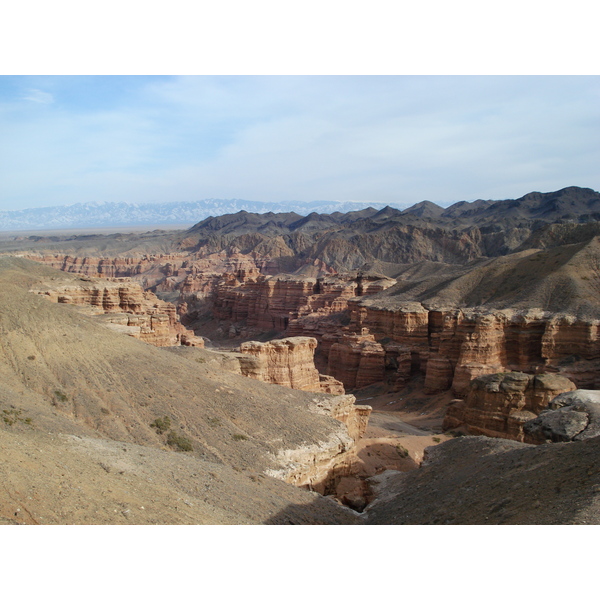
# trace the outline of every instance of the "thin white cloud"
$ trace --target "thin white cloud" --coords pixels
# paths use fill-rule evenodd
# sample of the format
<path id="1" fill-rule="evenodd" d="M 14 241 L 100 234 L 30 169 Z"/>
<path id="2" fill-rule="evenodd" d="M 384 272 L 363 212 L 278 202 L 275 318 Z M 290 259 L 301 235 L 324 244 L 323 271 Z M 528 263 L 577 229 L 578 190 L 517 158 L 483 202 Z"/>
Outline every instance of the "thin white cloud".
<path id="1" fill-rule="evenodd" d="M 550 191 L 571 185 L 600 189 L 597 166 L 600 156 L 598 140 L 600 77 L 258 77 L 185 77 L 151 81 L 148 85 L 134 78 L 119 80 L 97 78 L 30 81 L 19 95 L 37 103 L 59 95 L 61 101 L 49 104 L 45 110 L 32 110 L 21 103 L 0 103 L 0 178 L 0 209 L 96 200 L 127 200 L 133 202 L 237 197 L 252 200 L 351 200 L 412 203 L 427 199 L 442 204 L 462 200 L 517 197 L 531 191 Z"/>
<path id="2" fill-rule="evenodd" d="M 43 91 L 38 89 L 29 89 L 23 97 L 24 100 L 26 100 L 42 104 L 50 104 L 54 102 L 54 98 L 52 94 Z"/>

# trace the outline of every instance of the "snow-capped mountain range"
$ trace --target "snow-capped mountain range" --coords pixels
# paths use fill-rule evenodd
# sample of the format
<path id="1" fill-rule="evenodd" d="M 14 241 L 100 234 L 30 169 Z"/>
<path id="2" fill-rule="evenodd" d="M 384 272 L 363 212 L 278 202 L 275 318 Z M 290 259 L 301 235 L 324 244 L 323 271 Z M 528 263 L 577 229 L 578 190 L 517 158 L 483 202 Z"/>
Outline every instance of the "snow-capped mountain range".
<path id="1" fill-rule="evenodd" d="M 313 212 L 329 214 L 333 212 L 347 212 L 372 207 L 379 210 L 388 205 L 400 209 L 406 208 L 408 204 L 391 203 L 347 202 L 261 202 L 236 199 L 207 199 L 198 201 L 153 203 L 94 202 L 69 205 L 6 211 L 0 211 L 0 231 L 69 229 L 75 228 L 116 227 L 155 225 L 192 225 L 210 216 L 235 213 L 241 210 L 257 213 L 276 212 L 295 212 L 301 215 L 307 215 Z"/>

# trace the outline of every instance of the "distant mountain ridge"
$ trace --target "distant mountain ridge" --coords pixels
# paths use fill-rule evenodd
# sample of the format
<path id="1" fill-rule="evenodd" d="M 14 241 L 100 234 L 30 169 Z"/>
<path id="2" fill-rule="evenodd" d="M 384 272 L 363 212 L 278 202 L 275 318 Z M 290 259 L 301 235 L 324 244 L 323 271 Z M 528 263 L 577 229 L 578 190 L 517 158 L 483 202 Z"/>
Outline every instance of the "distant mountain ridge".
<path id="1" fill-rule="evenodd" d="M 370 268 L 387 275 L 394 275 L 398 265 L 429 261 L 451 264 L 465 264 L 484 257 L 496 257 L 533 248 L 540 249 L 587 241 L 600 234 L 600 193 L 588 188 L 569 187 L 555 192 L 543 193 L 533 192 L 515 200 L 460 202 L 444 209 L 432 203 L 423 202 L 402 211 L 388 206 L 378 211 L 372 208 L 344 213 L 337 212 L 327 215 L 311 214 L 303 218 L 294 212 L 254 214 L 242 210 L 238 213 L 206 218 L 178 236 L 177 251 L 226 252 L 266 252 L 273 259 L 284 261 L 291 255 L 306 265 L 318 259 L 339 271 Z"/>
<path id="2" fill-rule="evenodd" d="M 238 199 L 208 199 L 195 201 L 151 203 L 101 202 L 79 203 L 67 206 L 59 206 L 7 211 L 0 211 L 0 231 L 42 230 L 105 227 L 180 225 L 184 227 L 196 224 L 194 229 L 203 225 L 220 230 L 220 223 L 214 222 L 208 225 L 211 219 L 225 217 L 230 222 L 235 214 L 235 219 L 244 221 L 245 228 L 251 225 L 247 220 L 263 223 L 264 218 L 240 217 L 239 213 L 259 215 L 277 215 L 275 220 L 279 226 L 293 225 L 291 229 L 323 229 L 327 223 L 349 223 L 348 214 L 356 215 L 350 220 L 371 219 L 376 224 L 400 219 L 405 223 L 418 221 L 448 227 L 462 228 L 469 225 L 497 224 L 500 218 L 507 227 L 527 220 L 536 220 L 542 222 L 587 222 L 600 220 L 600 193 L 591 189 L 572 186 L 548 193 L 532 192 L 518 199 L 461 201 L 444 208 L 429 201 L 422 201 L 410 206 L 404 203 L 342 202 L 263 202 Z M 299 221 L 304 216 L 307 220 Z"/>
<path id="3" fill-rule="evenodd" d="M 244 211 L 260 214 L 270 212 L 281 213 L 295 212 L 300 217 L 314 212 L 325 213 L 356 211 L 371 207 L 379 210 L 387 207 L 386 203 L 354 202 L 322 202 L 318 201 L 283 203 L 249 201 L 238 199 L 206 199 L 197 201 L 152 203 L 101 202 L 79 203 L 67 206 L 58 206 L 6 211 L 0 211 L 0 230 L 7 231 L 59 229 L 101 227 L 115 227 L 139 225 L 178 225 L 187 226 L 207 218 Z M 408 204 L 392 203 L 395 208 L 405 209 Z"/>

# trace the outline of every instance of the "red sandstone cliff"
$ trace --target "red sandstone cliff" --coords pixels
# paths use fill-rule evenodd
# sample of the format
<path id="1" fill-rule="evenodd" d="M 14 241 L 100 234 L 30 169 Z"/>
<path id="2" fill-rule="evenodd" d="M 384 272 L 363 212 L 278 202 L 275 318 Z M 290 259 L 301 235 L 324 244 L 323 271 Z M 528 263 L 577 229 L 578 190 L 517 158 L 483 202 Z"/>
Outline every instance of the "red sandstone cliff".
<path id="1" fill-rule="evenodd" d="M 526 311 L 466 309 L 428 310 L 419 303 L 403 303 L 400 307 L 388 308 L 357 301 L 350 303 L 351 317 L 350 329 L 371 334 L 385 349 L 387 358 L 404 353 L 404 359 L 398 362 L 397 377 L 401 381 L 407 377 L 407 356 L 410 352 L 412 373 L 419 371 L 425 376 L 425 391 L 431 393 L 452 389 L 457 397 L 465 397 L 471 380 L 481 375 L 511 370 L 530 372 L 557 372 L 569 377 L 580 387 L 594 387 L 600 384 L 598 370 L 600 355 L 599 322 L 534 309 Z M 386 365 L 394 363 L 387 359 Z"/>
<path id="2" fill-rule="evenodd" d="M 358 389 L 383 380 L 385 369 L 385 352 L 381 344 L 377 343 L 372 335 L 343 335 L 341 340 L 333 344 L 329 350 L 328 363 L 328 373 L 342 382 L 347 389 Z"/>
<path id="3" fill-rule="evenodd" d="M 362 295 L 373 294 L 394 284 L 394 280 L 383 278 L 363 282 L 355 275 L 338 275 L 319 278 L 280 274 L 276 276 L 260 276 L 240 282 L 230 280 L 225 282 L 217 289 L 213 312 L 215 317 L 232 322 L 246 321 L 248 327 L 256 327 L 260 329 L 282 331 L 288 327 L 290 321 L 299 317 L 316 313 L 325 316 L 346 310 L 349 299 Z"/>
<path id="4" fill-rule="evenodd" d="M 567 378 L 553 374 L 534 375 L 517 372 L 509 372 L 480 376 L 470 383 L 468 395 L 465 400 L 456 400 L 449 406 L 443 425 L 444 429 L 463 427 L 471 434 L 525 441 L 524 423 L 533 419 L 548 407 L 549 402 L 558 395 L 575 389 L 575 385 Z"/>
<path id="5" fill-rule="evenodd" d="M 318 342 L 314 338 L 302 337 L 293 337 L 264 343 L 253 341 L 243 343 L 240 347 L 240 351 L 243 355 L 240 360 L 242 374 L 251 378 L 292 388 L 316 392 L 323 391 L 334 394 L 344 394 L 343 384 L 331 377 L 320 375 L 314 364 L 314 352 Z"/>
<path id="6" fill-rule="evenodd" d="M 600 387 L 600 345 L 597 320 L 537 309 L 519 310 L 496 310 L 481 308 L 428 308 L 419 302 L 398 302 L 388 293 L 387 299 L 380 301 L 374 295 L 395 285 L 393 279 L 355 273 L 314 277 L 294 275 L 264 275 L 269 268 L 267 260 L 258 256 L 223 252 L 207 255 L 151 255 L 137 261 L 130 259 L 111 259 L 110 266 L 101 259 L 67 260 L 63 257 L 45 257 L 45 261 L 66 270 L 96 267 L 102 273 L 140 273 L 134 277 L 144 285 L 181 293 L 177 311 L 185 326 L 193 327 L 200 316 L 218 319 L 223 325 L 215 331 L 225 337 L 249 339 L 265 332 L 285 332 L 289 336 L 309 336 L 318 339 L 316 362 L 320 370 L 333 375 L 351 389 L 379 381 L 392 382 L 398 390 L 415 374 L 422 373 L 427 394 L 452 389 L 456 397 L 466 397 L 470 380 L 480 375 L 509 370 L 529 372 L 557 372 L 567 375 L 581 388 Z M 92 300 L 96 305 L 125 304 L 127 312 L 136 312 L 136 298 L 112 298 L 111 292 Z M 518 261 L 530 261 L 528 255 Z"/>
<path id="7" fill-rule="evenodd" d="M 47 281 L 43 286 L 30 290 L 57 303 L 71 304 L 82 308 L 99 319 L 108 327 L 157 346 L 190 345 L 202 347 L 204 342 L 182 326 L 174 305 L 160 300 L 150 292 L 146 292 L 137 284 L 131 282 L 128 278 L 100 279 L 85 278 L 67 281 Z"/>
<path id="8" fill-rule="evenodd" d="M 357 406 L 353 395 L 345 395 L 343 385 L 331 376 L 320 375 L 314 364 L 314 352 L 318 342 L 314 338 L 294 337 L 264 343 L 253 341 L 243 343 L 240 347 L 241 356 L 239 358 L 241 374 L 251 378 L 296 389 L 317 392 L 325 392 L 331 395 L 315 399 L 315 412 L 329 415 L 345 424 L 351 437 L 356 441 L 362 437 L 366 429 L 371 411 L 371 406 Z"/>

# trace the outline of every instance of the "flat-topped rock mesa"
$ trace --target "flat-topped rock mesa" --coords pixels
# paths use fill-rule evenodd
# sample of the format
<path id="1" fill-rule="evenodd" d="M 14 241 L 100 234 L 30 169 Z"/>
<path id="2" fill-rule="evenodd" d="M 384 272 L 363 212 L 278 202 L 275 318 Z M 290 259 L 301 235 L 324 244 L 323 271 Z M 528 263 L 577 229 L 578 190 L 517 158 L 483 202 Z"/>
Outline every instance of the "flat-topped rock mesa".
<path id="1" fill-rule="evenodd" d="M 88 313 L 94 315 L 106 326 L 156 346 L 190 345 L 203 347 L 203 340 L 184 328 L 179 319 L 176 308 L 173 304 L 158 299 L 153 293 L 144 291 L 139 285 L 126 278 L 97 279 L 85 278 L 73 278 L 66 282 L 55 278 L 44 281 L 43 285 L 32 288 L 31 292 L 41 295 L 53 302 L 73 305 L 86 309 Z"/>
<path id="2" fill-rule="evenodd" d="M 317 346 L 317 340 L 309 337 L 291 337 L 263 343 L 256 341 L 243 342 L 240 347 L 240 355 L 241 374 L 262 381 L 301 390 L 341 394 L 345 393 L 342 383 L 329 376 L 321 375 L 314 365 L 314 353 Z"/>
<path id="3" fill-rule="evenodd" d="M 520 372 L 506 372 L 480 376 L 471 381 L 468 394 L 465 400 L 456 400 L 448 407 L 443 425 L 444 429 L 464 428 L 470 435 L 482 435 L 525 441 L 524 424 L 534 419 L 547 408 L 550 402 L 558 395 L 575 390 L 575 385 L 568 379 L 559 375 L 551 374 L 532 375 Z"/>

